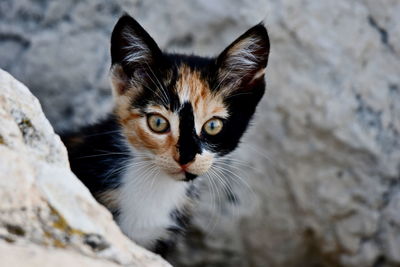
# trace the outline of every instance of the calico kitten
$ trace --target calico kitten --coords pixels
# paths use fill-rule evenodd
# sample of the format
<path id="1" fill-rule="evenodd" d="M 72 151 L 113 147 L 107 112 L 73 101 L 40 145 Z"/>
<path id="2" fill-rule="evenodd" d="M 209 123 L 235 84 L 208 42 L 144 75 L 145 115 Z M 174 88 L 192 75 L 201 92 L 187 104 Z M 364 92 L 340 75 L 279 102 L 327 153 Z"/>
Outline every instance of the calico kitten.
<path id="1" fill-rule="evenodd" d="M 254 26 L 231 44 L 217 58 L 206 58 L 195 56 L 179 55 L 162 52 L 155 42 L 143 28 L 130 16 L 126 15 L 120 18 L 113 31 L 111 39 L 111 55 L 112 59 L 111 78 L 115 104 L 113 113 L 96 124 L 84 128 L 74 133 L 68 133 L 62 136 L 68 150 L 72 170 L 82 181 L 99 201 L 109 209 L 125 234 L 139 244 L 158 253 L 163 254 L 174 244 L 177 234 L 186 228 L 193 201 L 196 197 L 196 177 L 204 175 L 212 166 L 217 158 L 223 157 L 234 150 L 246 129 L 265 90 L 264 76 L 269 54 L 269 39 L 265 27 L 261 24 Z"/>

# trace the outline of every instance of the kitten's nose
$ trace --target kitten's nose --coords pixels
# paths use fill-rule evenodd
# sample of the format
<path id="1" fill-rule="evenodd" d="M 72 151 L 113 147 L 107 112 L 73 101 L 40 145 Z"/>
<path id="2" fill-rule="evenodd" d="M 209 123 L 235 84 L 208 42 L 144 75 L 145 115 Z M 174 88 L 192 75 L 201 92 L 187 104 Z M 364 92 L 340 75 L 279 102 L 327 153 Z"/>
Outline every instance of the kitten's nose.
<path id="1" fill-rule="evenodd" d="M 183 170 L 185 171 L 192 163 L 195 160 L 193 159 L 190 161 L 185 163 L 181 163 L 183 162 L 178 158 L 173 157 L 175 158 L 174 159 L 182 169 Z"/>
<path id="2" fill-rule="evenodd" d="M 191 162 L 189 163 L 188 163 L 180 165 L 180 166 L 182 169 L 182 170 L 186 171 L 186 170 L 189 166 L 190 164 L 191 166 Z"/>

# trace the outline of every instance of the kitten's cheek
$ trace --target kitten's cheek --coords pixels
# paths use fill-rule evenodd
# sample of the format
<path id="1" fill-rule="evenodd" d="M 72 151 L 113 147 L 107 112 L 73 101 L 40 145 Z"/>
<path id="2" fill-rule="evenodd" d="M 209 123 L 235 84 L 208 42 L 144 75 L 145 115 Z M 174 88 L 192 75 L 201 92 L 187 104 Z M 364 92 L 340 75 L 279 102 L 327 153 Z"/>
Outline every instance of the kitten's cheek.
<path id="1" fill-rule="evenodd" d="M 201 159 L 197 159 L 187 170 L 189 172 L 193 174 L 195 174 L 199 176 L 206 174 L 210 169 L 213 163 L 213 158 L 209 156 L 205 156 L 207 157 Z"/>

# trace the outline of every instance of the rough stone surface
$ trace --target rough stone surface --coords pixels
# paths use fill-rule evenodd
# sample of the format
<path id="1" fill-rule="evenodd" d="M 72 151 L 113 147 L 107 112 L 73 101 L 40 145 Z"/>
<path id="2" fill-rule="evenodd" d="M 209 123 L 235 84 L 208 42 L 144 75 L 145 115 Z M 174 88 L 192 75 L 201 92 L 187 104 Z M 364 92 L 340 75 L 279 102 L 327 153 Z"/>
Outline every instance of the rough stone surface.
<path id="1" fill-rule="evenodd" d="M 4 71 L 0 69 L 0 219 L 0 266 L 148 266 L 170 266 L 159 257 L 134 244 L 124 236 L 114 222 L 110 213 L 96 202 L 87 189 L 73 174 L 69 168 L 66 150 L 44 115 L 38 101 L 27 88 Z"/>
<path id="2" fill-rule="evenodd" d="M 268 92 L 260 106 L 257 119 L 237 155 L 241 160 L 236 162 L 242 171 L 234 171 L 243 181 L 233 175 L 229 178 L 240 201 L 234 206 L 227 201 L 222 188 L 206 191 L 195 218 L 195 226 L 175 257 L 177 265 L 188 266 L 398 266 L 400 262 L 400 135 L 400 3 L 396 0 L 339 0 L 335 1 L 281 0 L 214 0 L 120 1 L 93 0 L 25 1 L 2 0 L 0 4 L 0 65 L 29 85 L 42 102 L 46 113 L 57 129 L 68 128 L 91 120 L 105 112 L 111 105 L 107 76 L 109 66 L 108 41 L 113 24 L 124 9 L 133 14 L 152 34 L 162 47 L 182 51 L 195 51 L 204 54 L 215 54 L 247 28 L 264 19 L 271 36 L 271 56 L 267 76 Z M 244 160 L 248 167 L 241 166 Z"/>

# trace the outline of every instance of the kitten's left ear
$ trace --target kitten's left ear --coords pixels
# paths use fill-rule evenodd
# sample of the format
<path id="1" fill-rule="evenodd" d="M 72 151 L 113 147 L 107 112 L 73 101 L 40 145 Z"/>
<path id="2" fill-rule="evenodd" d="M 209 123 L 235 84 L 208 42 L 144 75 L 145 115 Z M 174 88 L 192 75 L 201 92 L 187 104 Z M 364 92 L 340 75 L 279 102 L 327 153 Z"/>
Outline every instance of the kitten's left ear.
<path id="1" fill-rule="evenodd" d="M 254 82 L 264 79 L 264 75 L 268 60 L 270 45 L 268 34 L 264 25 L 260 23 L 250 29 L 238 38 L 221 53 L 217 59 L 218 77 L 217 77 L 219 88 L 225 88 L 229 91 L 249 86 Z"/>

